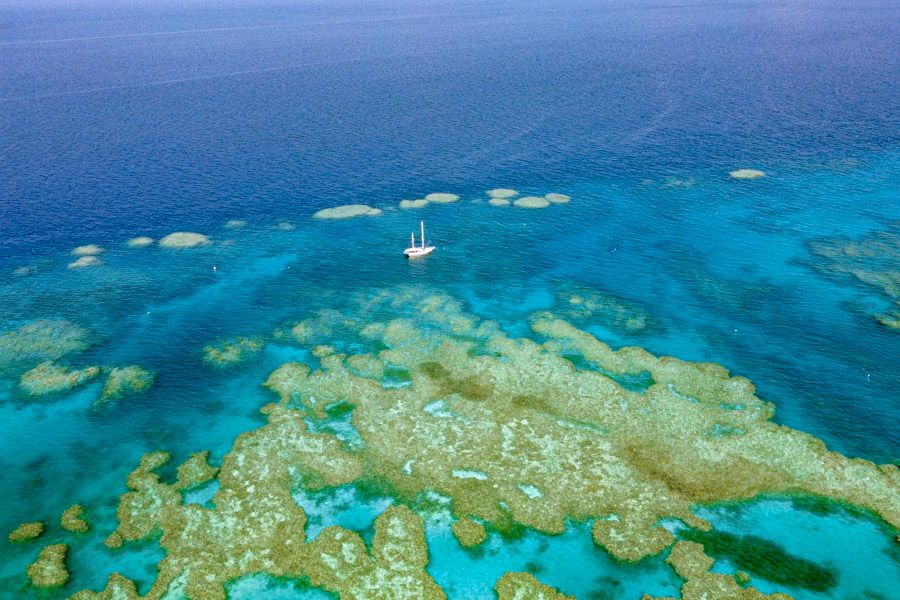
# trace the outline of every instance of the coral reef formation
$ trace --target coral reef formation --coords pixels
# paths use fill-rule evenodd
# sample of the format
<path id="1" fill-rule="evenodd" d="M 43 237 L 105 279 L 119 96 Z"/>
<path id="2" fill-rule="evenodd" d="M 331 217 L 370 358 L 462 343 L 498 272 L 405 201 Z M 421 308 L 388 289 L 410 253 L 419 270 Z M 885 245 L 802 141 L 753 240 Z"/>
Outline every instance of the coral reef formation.
<path id="1" fill-rule="evenodd" d="M 22 391 L 31 396 L 40 396 L 64 392 L 72 389 L 96 378 L 101 372 L 100 367 L 93 366 L 78 370 L 71 370 L 52 361 L 44 361 L 21 376 L 19 386 Z"/>
<path id="2" fill-rule="evenodd" d="M 886 230 L 873 232 L 868 235 L 855 240 L 840 237 L 815 240 L 809 244 L 810 251 L 820 260 L 814 264 L 815 268 L 826 275 L 839 276 L 851 276 L 859 283 L 879 292 L 893 303 L 893 308 L 874 314 L 874 318 L 882 325 L 888 329 L 900 332 L 900 221 L 889 223 Z"/>
<path id="3" fill-rule="evenodd" d="M 566 595 L 551 587 L 542 583 L 529 573 L 519 572 L 510 572 L 503 575 L 496 583 L 495 590 L 499 600 L 574 600 L 574 597 Z"/>
<path id="4" fill-rule="evenodd" d="M 571 282 L 563 285 L 558 289 L 556 309 L 559 315 L 575 323 L 598 322 L 628 333 L 637 333 L 656 325 L 655 321 L 648 311 L 609 293 L 582 284 Z"/>
<path id="5" fill-rule="evenodd" d="M 90 244 L 88 245 L 78 246 L 71 251 L 71 254 L 75 256 L 93 256 L 101 254 L 104 250 L 101 246 L 94 244 Z"/>
<path id="6" fill-rule="evenodd" d="M 486 530 L 482 524 L 467 517 L 455 521 L 451 524 L 451 528 L 454 535 L 463 547 L 470 548 L 479 545 L 487 539 Z"/>
<path id="7" fill-rule="evenodd" d="M 734 170 L 729 173 L 730 178 L 745 180 L 752 180 L 761 178 L 765 176 L 764 172 L 759 170 L 746 168 Z"/>
<path id="8" fill-rule="evenodd" d="M 88 523 L 84 518 L 84 510 L 83 506 L 79 504 L 75 504 L 64 511 L 61 517 L 61 525 L 63 529 L 72 532 L 82 533 L 87 532 L 90 528 Z"/>
<path id="9" fill-rule="evenodd" d="M 428 199 L 423 198 L 421 199 L 412 199 L 414 200 L 405 199 L 400 201 L 399 205 L 401 209 L 412 209 L 426 207 L 429 203 Z"/>
<path id="10" fill-rule="evenodd" d="M 20 542 L 29 541 L 37 538 L 43 533 L 44 529 L 43 523 L 35 521 L 33 522 L 24 523 L 19 526 L 9 534 L 8 538 L 10 542 Z"/>
<path id="11" fill-rule="evenodd" d="M 753 498 L 763 493 L 812 494 L 870 509 L 895 527 L 900 523 L 900 476 L 895 466 L 845 458 L 811 436 L 771 422 L 774 408 L 756 396 L 753 384 L 717 365 L 654 356 L 638 347 L 615 350 L 555 315 L 541 312 L 530 322 L 535 339 L 508 337 L 494 322 L 477 320 L 449 296 L 401 288 L 362 295 L 352 312 L 324 311 L 302 323 L 301 335 L 282 333 L 305 344 L 362 340 L 370 345 L 352 356 L 328 353 L 315 371 L 297 362 L 276 368 L 266 383 L 278 400 L 262 408 L 268 423 L 238 437 L 217 474 L 219 486 L 210 505 L 183 504 L 182 490 L 217 475 L 204 454 L 187 459 L 175 484 L 163 483 L 156 471 L 170 459 L 165 452 L 149 452 L 129 477 L 117 511 L 118 528 L 106 541 L 110 547 L 159 535 L 167 554 L 147 597 L 160 598 L 175 584 L 189 597 L 225 598 L 225 583 L 243 575 L 264 572 L 276 577 L 299 578 L 348 598 L 365 598 L 389 588 L 399 597 L 443 598 L 443 593 L 424 569 L 428 562 L 423 519 L 409 508 L 430 495 L 447 498 L 460 540 L 477 540 L 479 523 L 503 532 L 528 527 L 546 533 L 561 533 L 569 521 L 592 521 L 592 539 L 618 559 L 632 561 L 664 551 L 678 541 L 660 522 L 674 518 L 701 532 L 712 526 L 692 512 L 694 506 L 716 500 Z M 399 501 L 377 517 L 371 548 L 358 534 L 341 527 L 327 527 L 312 541 L 305 539 L 306 514 L 292 496 L 292 489 L 319 490 L 352 483 L 374 487 Z M 702 546 L 680 541 L 668 559 L 685 580 L 686 598 L 764 597 L 727 575 L 711 574 Z M 497 584 L 500 597 L 555 597 L 556 592 L 523 574 L 511 574 Z M 361 443 L 354 445 L 311 424 L 337 415 L 348 420 Z M 83 592 L 78 599 L 106 597 L 132 589 L 126 580 L 114 575 L 104 593 Z M 650 376 L 646 386 L 637 391 L 621 386 L 615 378 L 645 372 Z"/>
<path id="12" fill-rule="evenodd" d="M 227 221 L 224 225 L 225 228 L 234 230 L 243 228 L 247 226 L 247 221 L 239 219 L 234 219 Z"/>
<path id="13" fill-rule="evenodd" d="M 67 269 L 78 269 L 101 265 L 102 261 L 96 256 L 92 255 L 86 255 L 88 256 L 83 256 L 72 262 L 67 265 Z"/>
<path id="14" fill-rule="evenodd" d="M 64 544 L 53 544 L 45 547 L 41 552 L 37 560 L 28 567 L 27 574 L 33 586 L 41 588 L 49 588 L 60 587 L 68 581 L 69 575 L 65 562 L 68 551 L 68 547 Z"/>
<path id="15" fill-rule="evenodd" d="M 209 365 L 220 368 L 235 365 L 245 361 L 260 353 L 265 345 L 261 337 L 251 337 L 239 336 L 234 338 L 208 345 L 203 348 L 203 360 Z"/>
<path id="16" fill-rule="evenodd" d="M 515 189 L 503 188 L 495 188 L 497 189 L 488 190 L 487 193 L 490 198 L 503 199 L 508 199 L 516 196 L 520 193 Z"/>
<path id="17" fill-rule="evenodd" d="M 751 587 L 742 587 L 735 577 L 725 574 L 708 572 L 714 561 L 705 554 L 702 544 L 686 541 L 680 541 L 673 546 L 666 561 L 685 582 L 681 590 L 682 600 L 790 600 L 790 596 L 780 593 L 766 595 Z"/>
<path id="18" fill-rule="evenodd" d="M 437 203 L 442 204 L 447 203 L 451 203 L 455 202 L 459 200 L 459 196 L 455 194 L 447 193 L 433 193 L 426 195 L 424 199 L 431 203 Z"/>
<path id="19" fill-rule="evenodd" d="M 362 216 L 377 216 L 382 214 L 382 210 L 361 204 L 352 204 L 319 210 L 313 216 L 313 218 L 330 220 L 347 219 Z"/>
<path id="20" fill-rule="evenodd" d="M 150 237 L 144 236 L 139 236 L 130 239 L 126 241 L 126 246 L 130 248 L 142 248 L 150 246 L 154 243 L 154 239 Z"/>
<path id="21" fill-rule="evenodd" d="M 33 396 L 39 396 L 67 391 L 95 379 L 101 372 L 101 367 L 92 366 L 77 370 L 70 370 L 63 366 L 51 361 L 45 361 L 22 375 L 19 386 L 26 393 Z"/>
<path id="22" fill-rule="evenodd" d="M 211 239 L 206 235 L 192 232 L 175 232 L 166 236 L 159 240 L 159 245 L 164 248 L 171 248 L 175 249 L 192 248 L 209 244 Z"/>
<path id="23" fill-rule="evenodd" d="M 563 204 L 571 202 L 571 197 L 567 195 L 558 193 L 548 193 L 543 197 L 548 201 L 555 204 Z"/>
<path id="24" fill-rule="evenodd" d="M 94 407 L 98 408 L 110 402 L 125 396 L 142 393 L 148 390 L 153 384 L 155 380 L 155 373 L 137 365 L 131 365 L 123 367 L 115 367 L 110 370 L 99 399 L 95 402 Z"/>
<path id="25" fill-rule="evenodd" d="M 209 451 L 201 451 L 193 454 L 183 463 L 177 469 L 177 479 L 174 487 L 178 490 L 184 490 L 199 486 L 215 478 L 218 473 L 219 469 L 211 466 L 208 462 L 209 456 Z"/>
<path id="26" fill-rule="evenodd" d="M 39 362 L 56 360 L 64 356 L 87 349 L 91 343 L 89 330 L 65 320 L 39 320 L 22 326 L 17 329 L 0 334 L 0 368 L 4 369 L 16 366 L 29 366 Z"/>
<path id="27" fill-rule="evenodd" d="M 513 202 L 513 205 L 520 208 L 529 209 L 538 209 L 550 206 L 550 201 L 543 197 L 531 196 L 526 196 L 518 199 Z"/>

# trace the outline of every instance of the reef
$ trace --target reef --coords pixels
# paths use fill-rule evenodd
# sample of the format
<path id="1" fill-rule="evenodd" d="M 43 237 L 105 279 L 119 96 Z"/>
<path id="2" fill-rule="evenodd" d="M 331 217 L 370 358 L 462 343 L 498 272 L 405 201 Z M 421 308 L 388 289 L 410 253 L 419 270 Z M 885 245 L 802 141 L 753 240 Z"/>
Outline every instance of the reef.
<path id="1" fill-rule="evenodd" d="M 406 199 L 400 201 L 399 205 L 401 209 L 413 209 L 425 207 L 429 204 L 428 200 L 424 198 L 420 199 L 416 199 L 412 200 Z"/>
<path id="2" fill-rule="evenodd" d="M 555 204 L 563 204 L 571 202 L 571 197 L 567 195 L 558 193 L 548 193 L 543 197 L 548 201 Z"/>
<path id="3" fill-rule="evenodd" d="M 260 353 L 265 345 L 262 337 L 251 337 L 239 336 L 234 338 L 208 345 L 203 348 L 203 360 L 209 365 L 220 368 L 232 366 L 246 361 Z"/>
<path id="4" fill-rule="evenodd" d="M 447 203 L 452 203 L 458 201 L 460 197 L 458 195 L 449 193 L 433 193 L 426 195 L 424 199 L 431 203 L 438 203 L 442 204 Z"/>
<path id="5" fill-rule="evenodd" d="M 19 386 L 22 391 L 31 396 L 40 396 L 64 392 L 88 382 L 97 377 L 101 371 L 100 367 L 93 366 L 78 370 L 70 370 L 52 361 L 44 361 L 21 376 Z"/>
<path id="6" fill-rule="evenodd" d="M 91 255 L 83 256 L 72 262 L 67 265 L 67 269 L 78 269 L 101 265 L 103 264 L 101 260 L 95 256 Z"/>
<path id="7" fill-rule="evenodd" d="M 136 365 L 121 367 L 115 367 L 110 370 L 100 396 L 94 404 L 95 410 L 110 402 L 129 395 L 139 394 L 148 390 L 153 384 L 155 380 L 155 373 Z"/>
<path id="8" fill-rule="evenodd" d="M 41 552 L 37 560 L 28 567 L 27 574 L 32 586 L 43 588 L 60 587 L 68 581 L 69 575 L 65 562 L 68 551 L 68 547 L 64 544 L 53 544 L 45 547 Z"/>
<path id="9" fill-rule="evenodd" d="M 86 350 L 91 344 L 90 334 L 87 329 L 65 320 L 40 320 L 22 326 L 17 329 L 0 334 L 0 370 L 18 366 L 29 366 L 39 362 L 56 360 L 70 354 Z"/>
<path id="10" fill-rule="evenodd" d="M 692 512 L 694 506 L 718 500 L 744 500 L 768 493 L 817 495 L 871 510 L 895 527 L 900 525 L 899 469 L 840 456 L 814 437 L 772 422 L 774 407 L 756 396 L 753 384 L 718 365 L 657 357 L 636 346 L 615 350 L 555 315 L 541 312 L 530 321 L 534 339 L 509 337 L 494 323 L 467 314 L 453 297 L 406 289 L 363 294 L 349 312 L 325 311 L 303 322 L 303 344 L 365 340 L 356 355 L 328 354 L 315 371 L 298 362 L 282 365 L 265 381 L 278 400 L 261 408 L 268 424 L 239 436 L 222 461 L 212 507 L 181 503 L 184 484 L 164 484 L 155 471 L 170 459 L 165 452 L 148 453 L 130 476 L 117 510 L 118 526 L 107 542 L 110 546 L 158 536 L 167 553 L 148 597 L 159 598 L 177 581 L 188 597 L 224 598 L 224 583 L 242 575 L 264 572 L 276 577 L 300 578 L 345 597 L 371 597 L 376 590 L 393 589 L 398 597 L 442 598 L 443 594 L 425 570 L 428 560 L 422 517 L 410 510 L 430 495 L 447 498 L 450 514 L 509 534 L 527 527 L 549 534 L 562 533 L 568 521 L 591 521 L 593 541 L 619 560 L 634 561 L 660 553 L 678 541 L 661 522 L 676 519 L 701 532 L 712 526 Z M 376 519 L 371 549 L 358 534 L 339 527 L 328 527 L 311 543 L 305 538 L 306 514 L 292 497 L 294 488 L 314 491 L 353 483 L 375 489 L 397 502 Z M 738 585 L 733 577 L 708 573 L 701 545 L 681 540 L 669 559 L 685 580 L 685 597 L 762 597 Z M 311 421 L 330 418 L 338 406 L 360 441 L 349 445 L 336 434 L 311 429 Z M 647 384 L 636 391 L 616 380 L 646 372 Z M 509 589 L 535 582 L 516 574 Z"/>
<path id="11" fill-rule="evenodd" d="M 857 282 L 879 293 L 892 302 L 893 307 L 883 312 L 876 313 L 872 316 L 887 329 L 900 332 L 900 222 L 893 222 L 883 231 L 877 231 L 855 240 L 841 237 L 817 239 L 809 243 L 809 250 L 819 259 L 813 265 L 815 269 L 824 274 L 833 277 L 850 276 Z"/>
<path id="12" fill-rule="evenodd" d="M 140 236 L 129 239 L 126 243 L 126 246 L 130 248 L 142 248 L 150 246 L 154 243 L 154 238 L 144 236 Z"/>
<path id="13" fill-rule="evenodd" d="M 293 223 L 286 221 L 281 221 L 272 227 L 275 229 L 282 231 L 292 231 L 296 229 L 296 227 Z"/>
<path id="14" fill-rule="evenodd" d="M 485 527 L 480 523 L 471 519 L 466 517 L 453 522 L 451 525 L 451 529 L 454 535 L 463 547 L 470 548 L 479 545 L 487 539 Z"/>
<path id="15" fill-rule="evenodd" d="M 42 522 L 33 522 L 23 523 L 10 533 L 8 537 L 9 541 L 15 543 L 29 541 L 37 538 L 44 532 L 44 527 Z"/>
<path id="16" fill-rule="evenodd" d="M 94 244 L 90 244 L 88 245 L 78 246 L 71 251 L 71 254 L 75 256 L 92 256 L 100 254 L 105 250 L 101 246 Z"/>
<path id="17" fill-rule="evenodd" d="M 487 193 L 490 198 L 504 199 L 508 199 L 516 196 L 520 193 L 515 189 L 501 188 L 495 188 L 497 189 L 488 190 Z"/>
<path id="18" fill-rule="evenodd" d="M 313 218 L 330 220 L 347 219 L 362 216 L 377 216 L 382 214 L 382 210 L 361 204 L 352 204 L 319 210 L 313 216 Z"/>
<path id="19" fill-rule="evenodd" d="M 225 228 L 234 230 L 243 228 L 247 226 L 247 221 L 239 219 L 234 219 L 227 221 L 224 225 Z"/>
<path id="20" fill-rule="evenodd" d="M 746 168 L 734 170 L 729 173 L 730 178 L 745 180 L 750 180 L 762 178 L 765 176 L 764 172 L 759 170 Z"/>
<path id="21" fill-rule="evenodd" d="M 509 199 L 505 198 L 490 198 L 487 203 L 492 206 L 509 206 L 513 203 Z"/>
<path id="22" fill-rule="evenodd" d="M 546 198 L 534 196 L 526 196 L 518 199 L 513 202 L 513 205 L 520 208 L 531 209 L 539 209 L 548 207 L 551 203 Z"/>
<path id="23" fill-rule="evenodd" d="M 278 577 L 307 578 L 312 585 L 336 592 L 345 598 L 368 598 L 389 588 L 399 597 L 444 598 L 443 594 L 424 569 L 428 561 L 423 519 L 404 506 L 390 507 L 376 519 L 371 549 L 357 534 L 337 526 L 324 529 L 312 543 L 305 540 L 306 515 L 291 495 L 291 482 L 300 477 L 309 489 L 336 486 L 359 478 L 362 473 L 359 461 L 345 452 L 334 436 L 308 433 L 302 412 L 269 405 L 264 409 L 270 424 L 240 436 L 231 451 L 225 455 L 219 475 L 220 486 L 209 509 L 195 504 L 182 505 L 178 485 L 163 484 L 154 471 L 169 461 L 169 455 L 159 451 L 144 455 L 138 468 L 128 476 L 129 491 L 122 496 L 117 513 L 119 524 L 110 545 L 145 538 L 159 532 L 168 556 L 159 564 L 159 574 L 146 598 L 161 598 L 174 583 L 180 582 L 187 597 L 225 599 L 224 583 L 243 574 L 266 572 Z M 122 576 L 113 575 L 105 593 L 81 592 L 78 599 L 110 597 L 113 589 L 127 590 L 132 588 Z"/>
<path id="24" fill-rule="evenodd" d="M 803 588 L 817 592 L 826 592 L 837 584 L 838 574 L 832 569 L 792 555 L 787 552 L 780 546 L 768 540 L 752 535 L 741 536 L 721 531 L 706 531 L 688 530 L 680 534 L 680 538 L 701 544 L 706 553 L 718 559 L 724 558 L 737 567 L 773 583 L 794 587 Z"/>
<path id="25" fill-rule="evenodd" d="M 327 344 L 321 344 L 313 347 L 312 352 L 313 356 L 318 358 L 322 358 L 336 353 L 336 349 L 333 345 Z"/>
<path id="26" fill-rule="evenodd" d="M 496 582 L 495 589 L 499 600 L 574 600 L 574 596 L 568 596 L 549 586 L 542 583 L 529 573 L 519 572 L 507 572 Z"/>
<path id="27" fill-rule="evenodd" d="M 705 554 L 703 545 L 687 541 L 680 541 L 673 546 L 666 561 L 685 582 L 681 589 L 682 600 L 791 600 L 791 596 L 781 593 L 767 595 L 751 587 L 744 587 L 737 581 L 737 577 L 719 573 L 710 573 L 709 570 L 713 564 L 713 560 Z"/>
<path id="28" fill-rule="evenodd" d="M 72 532 L 83 533 L 89 531 L 90 527 L 84 517 L 84 511 L 83 506 L 79 504 L 75 504 L 64 511 L 61 517 L 61 525 L 63 529 Z"/>
<path id="29" fill-rule="evenodd" d="M 178 249 L 193 248 L 200 246 L 206 245 L 210 243 L 210 239 L 207 235 L 191 232 L 176 232 L 168 235 L 159 240 L 159 245 L 164 248 Z"/>
<path id="30" fill-rule="evenodd" d="M 400 201 L 399 205 L 401 209 L 413 209 L 422 208 L 431 203 L 438 204 L 444 204 L 456 202 L 461 198 L 458 195 L 446 193 L 432 193 L 422 198 L 411 200 L 406 199 Z"/>
<path id="31" fill-rule="evenodd" d="M 557 293 L 556 311 L 560 316 L 576 323 L 598 322 L 627 333 L 636 333 L 658 325 L 649 311 L 609 293 L 582 284 L 571 282 L 561 286 Z"/>
<path id="32" fill-rule="evenodd" d="M 180 491 L 196 487 L 214 479 L 217 476 L 219 469 L 208 464 L 209 455 L 209 451 L 201 451 L 193 454 L 183 463 L 177 469 L 177 478 L 174 488 Z"/>

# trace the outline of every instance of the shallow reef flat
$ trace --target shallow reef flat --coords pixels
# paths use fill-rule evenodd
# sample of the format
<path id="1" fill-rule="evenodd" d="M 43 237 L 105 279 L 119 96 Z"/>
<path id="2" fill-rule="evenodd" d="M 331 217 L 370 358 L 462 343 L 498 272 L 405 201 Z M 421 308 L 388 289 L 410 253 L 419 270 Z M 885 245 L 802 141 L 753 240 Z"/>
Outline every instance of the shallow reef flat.
<path id="1" fill-rule="evenodd" d="M 636 346 L 615 350 L 552 313 L 536 313 L 531 320 L 532 338 L 510 338 L 496 323 L 468 314 L 454 297 L 403 287 L 362 293 L 351 308 L 320 312 L 275 334 L 308 347 L 330 345 L 333 351 L 320 354 L 317 367 L 291 361 L 276 369 L 264 384 L 273 392 L 273 402 L 261 408 L 267 424 L 239 436 L 217 469 L 201 451 L 178 468 L 175 483 L 166 483 L 158 472 L 171 458 L 165 451 L 148 452 L 130 476 L 117 511 L 118 525 L 105 542 L 111 548 L 157 537 L 166 555 L 145 598 L 161 598 L 176 590 L 189 598 L 225 598 L 228 584 L 243 576 L 261 573 L 305 582 L 347 598 L 445 598 L 445 594 L 426 569 L 429 559 L 424 524 L 437 498 L 452 516 L 456 538 L 476 551 L 489 531 L 512 535 L 526 527 L 546 534 L 561 534 L 571 522 L 591 523 L 592 540 L 619 561 L 634 561 L 668 551 L 668 561 L 683 580 L 683 598 L 765 598 L 745 578 L 710 572 L 712 535 L 677 540 L 678 531 L 711 532 L 713 525 L 695 513 L 696 506 L 722 500 L 744 500 L 767 494 L 828 498 L 873 512 L 894 528 L 900 527 L 900 476 L 895 465 L 878 465 L 831 452 L 815 437 L 772 422 L 775 407 L 756 396 L 753 384 L 718 365 L 657 357 Z M 327 490 L 349 484 L 394 500 L 375 520 L 371 542 L 343 526 L 326 527 L 313 539 L 307 538 L 307 514 L 294 497 L 296 490 Z M 527 573 L 507 573 L 494 587 L 500 598 L 563 598 L 562 594 Z M 136 585 L 114 573 L 103 592 L 79 591 L 77 599 L 138 597 Z M 219 485 L 210 504 L 184 504 L 184 493 L 215 478 Z M 641 374 L 649 384 L 635 391 L 616 381 Z M 346 428 L 329 430 L 324 424 L 340 422 Z M 354 354 L 341 353 L 351 338 Z"/>

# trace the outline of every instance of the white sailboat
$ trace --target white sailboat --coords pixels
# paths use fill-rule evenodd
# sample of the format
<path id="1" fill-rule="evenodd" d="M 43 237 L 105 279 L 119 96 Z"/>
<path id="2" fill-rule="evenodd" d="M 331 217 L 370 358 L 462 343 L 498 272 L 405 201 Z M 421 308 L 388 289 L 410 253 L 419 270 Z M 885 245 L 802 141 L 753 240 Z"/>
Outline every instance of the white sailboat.
<path id="1" fill-rule="evenodd" d="M 416 247 L 414 232 L 411 235 L 411 243 L 410 247 L 404 250 L 404 255 L 408 258 L 415 258 L 427 255 L 435 250 L 434 246 L 425 246 L 424 221 L 420 221 L 421 233 L 421 244 Z"/>

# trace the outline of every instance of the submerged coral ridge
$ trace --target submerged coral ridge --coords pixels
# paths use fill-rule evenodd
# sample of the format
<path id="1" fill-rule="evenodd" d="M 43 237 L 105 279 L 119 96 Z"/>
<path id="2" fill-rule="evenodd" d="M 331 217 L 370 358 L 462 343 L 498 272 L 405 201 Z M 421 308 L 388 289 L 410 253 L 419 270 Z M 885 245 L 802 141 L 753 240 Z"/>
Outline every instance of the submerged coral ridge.
<path id="1" fill-rule="evenodd" d="M 131 365 L 123 367 L 115 367 L 110 370 L 99 399 L 93 405 L 98 408 L 110 402 L 128 395 L 144 393 L 153 385 L 156 375 L 151 371 L 137 365 Z"/>
<path id="2" fill-rule="evenodd" d="M 17 329 L 0 334 L 0 369 L 23 365 L 33 365 L 39 362 L 56 360 L 70 354 L 82 351 L 90 346 L 90 338 L 88 330 L 67 320 L 36 320 Z"/>
<path id="3" fill-rule="evenodd" d="M 232 339 L 224 340 L 203 347 L 203 358 L 206 363 L 215 367 L 227 367 L 241 363 L 258 354 L 264 347 L 264 341 L 258 337 L 239 336 Z"/>
<path id="4" fill-rule="evenodd" d="M 212 508 L 182 502 L 181 489 L 216 475 L 205 454 L 193 457 L 179 469 L 177 484 L 162 483 L 155 471 L 170 458 L 163 452 L 148 453 L 130 477 L 118 510 L 119 526 L 107 542 L 110 546 L 159 534 L 166 554 L 148 598 L 160 598 L 175 581 L 182 581 L 188 597 L 223 598 L 225 582 L 251 572 L 300 578 L 349 598 L 375 597 L 388 588 L 398 597 L 441 598 L 444 594 L 425 570 L 428 560 L 422 519 L 406 507 L 394 506 L 377 518 L 371 551 L 359 535 L 338 526 L 325 529 L 312 543 L 305 540 L 306 515 L 290 493 L 298 486 L 313 490 L 364 481 L 406 503 L 431 493 L 449 498 L 457 536 L 467 545 L 481 543 L 484 524 L 499 530 L 524 526 L 548 533 L 562 533 L 568 520 L 593 520 L 593 540 L 617 558 L 632 561 L 663 551 L 677 540 L 659 522 L 674 518 L 703 531 L 712 526 L 692 513 L 693 505 L 715 500 L 752 498 L 762 493 L 809 493 L 852 503 L 876 512 L 894 526 L 900 525 L 897 468 L 839 456 L 811 436 L 771 422 L 773 407 L 756 396 L 753 384 L 718 365 L 657 357 L 637 347 L 615 350 L 550 313 L 536 314 L 531 325 L 537 340 L 508 338 L 493 322 L 480 322 L 450 297 L 401 290 L 365 297 L 352 317 L 333 311 L 305 321 L 297 341 L 324 343 L 320 336 L 346 334 L 370 341 L 369 351 L 351 356 L 329 352 L 315 371 L 300 363 L 286 363 L 265 382 L 279 401 L 263 407 L 269 423 L 240 436 L 223 460 Z M 684 597 L 763 597 L 725 575 L 710 575 L 701 548 L 680 541 L 669 560 L 686 580 Z M 344 406 L 362 443 L 348 447 L 338 436 L 311 430 L 307 419 L 328 419 L 335 406 Z M 534 579 L 515 573 L 497 583 L 500 597 L 525 597 L 530 589 L 555 598 Z M 649 372 L 650 384 L 640 391 L 626 389 L 605 373 L 623 375 Z M 112 577 L 108 589 L 131 589 L 121 577 Z M 569 358 L 577 355 L 598 369 L 577 368 Z"/>
<path id="5" fill-rule="evenodd" d="M 814 266 L 817 270 L 828 275 L 851 276 L 855 281 L 880 293 L 893 303 L 892 307 L 873 315 L 879 323 L 890 330 L 900 332 L 900 222 L 889 223 L 887 230 L 874 232 L 857 240 L 841 238 L 820 239 L 809 244 L 810 249 L 818 259 Z"/>
<path id="6" fill-rule="evenodd" d="M 67 391 L 90 381 L 100 375 L 101 369 L 96 366 L 89 367 L 79 370 L 71 370 L 52 361 L 44 361 L 21 376 L 19 386 L 22 391 L 31 396 L 40 396 Z"/>

